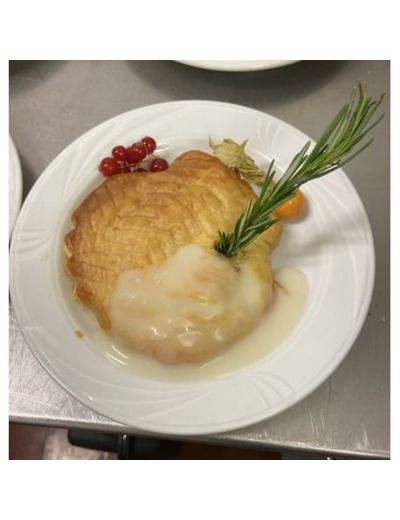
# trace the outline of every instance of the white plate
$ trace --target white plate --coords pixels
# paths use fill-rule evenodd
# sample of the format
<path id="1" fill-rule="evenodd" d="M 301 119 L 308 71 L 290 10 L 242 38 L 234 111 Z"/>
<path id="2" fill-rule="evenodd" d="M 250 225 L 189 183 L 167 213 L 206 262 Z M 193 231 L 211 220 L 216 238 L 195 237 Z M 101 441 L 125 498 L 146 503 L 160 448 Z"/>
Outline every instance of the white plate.
<path id="1" fill-rule="evenodd" d="M 294 264 L 304 272 L 308 280 L 309 297 L 302 320 L 290 337 L 264 359 L 231 374 L 206 382 L 170 383 L 143 378 L 111 363 L 97 343 L 92 319 L 71 297 L 70 284 L 63 270 L 63 236 L 70 227 L 70 217 L 73 210 L 92 189 L 103 181 L 95 166 L 117 144 L 128 144 L 146 135 L 152 135 L 159 143 L 164 156 L 170 159 L 191 148 L 208 150 L 208 135 L 216 140 L 228 137 L 240 142 L 248 137 L 248 151 L 262 165 L 276 157 L 278 168 L 285 168 L 308 138 L 293 127 L 269 115 L 240 106 L 208 101 L 181 101 L 150 106 L 120 115 L 94 128 L 66 148 L 50 165 L 35 184 L 22 209 L 15 228 L 11 248 L 11 292 L 14 309 L 23 333 L 34 354 L 54 379 L 74 396 L 89 407 L 116 421 L 149 431 L 170 434 L 206 434 L 242 427 L 276 415 L 299 401 L 321 384 L 336 368 L 350 349 L 364 321 L 371 298 L 374 278 L 374 253 L 371 233 L 367 217 L 357 193 L 342 170 L 303 187 L 310 209 L 305 219 L 295 225 L 287 226 L 283 241 L 272 258 L 275 268 Z M 72 332 L 78 328 L 84 332 L 84 338 L 77 338 Z"/>
<path id="2" fill-rule="evenodd" d="M 23 185 L 22 178 L 22 172 L 19 157 L 14 143 L 10 135 L 9 140 L 9 238 L 11 237 L 16 220 L 21 206 L 22 196 L 22 189 Z"/>
<path id="3" fill-rule="evenodd" d="M 196 67 L 210 70 L 229 71 L 251 71 L 268 69 L 280 67 L 294 63 L 300 60 L 175 60 L 180 63 Z"/>

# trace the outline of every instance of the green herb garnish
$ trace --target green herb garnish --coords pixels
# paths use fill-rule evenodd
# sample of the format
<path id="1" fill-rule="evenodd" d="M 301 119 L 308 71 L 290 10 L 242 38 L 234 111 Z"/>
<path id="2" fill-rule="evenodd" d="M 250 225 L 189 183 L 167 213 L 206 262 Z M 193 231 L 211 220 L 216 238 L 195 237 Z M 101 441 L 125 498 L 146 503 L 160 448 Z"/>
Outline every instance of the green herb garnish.
<path id="1" fill-rule="evenodd" d="M 215 154 L 223 163 L 232 168 L 236 168 L 248 181 L 259 184 L 262 177 L 262 189 L 258 199 L 249 198 L 244 212 L 238 220 L 232 233 L 218 231 L 219 238 L 213 247 L 220 253 L 230 258 L 250 244 L 262 233 L 279 220 L 273 214 L 281 205 L 295 196 L 299 187 L 307 182 L 323 176 L 343 166 L 353 159 L 372 143 L 373 138 L 355 151 L 355 148 L 364 138 L 382 119 L 383 115 L 374 122 L 370 123 L 384 96 L 374 101 L 368 96 L 366 85 L 360 85 L 358 89 L 353 88 L 349 102 L 339 112 L 323 133 L 309 154 L 310 141 L 296 154 L 282 178 L 274 184 L 274 160 L 265 174 L 244 151 L 246 141 L 240 145 L 229 139 L 225 140 L 219 145 L 209 142 Z M 356 102 L 357 90 L 359 98 Z"/>

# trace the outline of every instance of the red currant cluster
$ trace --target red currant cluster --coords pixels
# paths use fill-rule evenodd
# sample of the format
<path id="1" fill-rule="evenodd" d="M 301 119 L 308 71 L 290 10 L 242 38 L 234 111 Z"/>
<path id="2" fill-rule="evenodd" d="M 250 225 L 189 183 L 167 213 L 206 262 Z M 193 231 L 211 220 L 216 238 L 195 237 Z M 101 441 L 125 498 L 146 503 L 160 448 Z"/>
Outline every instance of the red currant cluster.
<path id="1" fill-rule="evenodd" d="M 119 173 L 138 172 L 159 172 L 167 170 L 169 166 L 168 162 L 162 158 L 152 156 L 157 146 L 156 141 L 151 137 L 148 136 L 133 144 L 129 147 L 125 147 L 121 145 L 115 146 L 112 150 L 112 157 L 107 157 L 102 160 L 99 166 L 99 170 L 104 176 L 109 177 Z M 144 168 L 147 164 L 148 169 Z"/>

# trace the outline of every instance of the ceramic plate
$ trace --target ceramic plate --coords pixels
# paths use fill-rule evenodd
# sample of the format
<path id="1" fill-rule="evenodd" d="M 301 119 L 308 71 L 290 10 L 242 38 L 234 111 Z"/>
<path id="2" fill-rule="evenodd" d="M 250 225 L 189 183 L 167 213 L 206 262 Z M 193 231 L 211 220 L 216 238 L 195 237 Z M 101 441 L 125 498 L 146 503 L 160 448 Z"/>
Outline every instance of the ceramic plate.
<path id="1" fill-rule="evenodd" d="M 96 164 L 117 144 L 129 144 L 146 135 L 152 135 L 157 141 L 162 155 L 170 160 L 189 148 L 208 150 L 209 135 L 216 141 L 229 137 L 239 142 L 249 138 L 247 151 L 263 166 L 275 157 L 278 169 L 283 170 L 308 139 L 302 132 L 271 116 L 245 107 L 210 101 L 181 101 L 150 106 L 120 115 L 94 128 L 66 148 L 49 166 L 38 180 L 24 204 L 15 227 L 11 248 L 11 292 L 14 309 L 26 341 L 41 364 L 61 386 L 90 408 L 116 421 L 148 431 L 169 434 L 208 434 L 242 427 L 274 416 L 301 400 L 328 378 L 349 351 L 363 324 L 371 298 L 374 278 L 374 253 L 371 232 L 366 214 L 358 195 L 343 171 L 339 170 L 303 187 L 310 206 L 306 217 L 294 225 L 287 225 L 283 240 L 273 256 L 274 267 L 297 266 L 307 277 L 309 291 L 305 312 L 292 334 L 277 348 L 259 361 L 218 378 L 204 381 L 170 382 L 143 377 L 112 362 L 99 344 L 96 325 L 90 314 L 71 298 L 71 286 L 63 269 L 63 236 L 70 228 L 71 213 L 91 190 L 103 181 Z M 81 330 L 84 335 L 80 338 L 73 333 Z"/>
<path id="2" fill-rule="evenodd" d="M 11 237 L 16 220 L 21 206 L 23 182 L 22 181 L 22 174 L 19 157 L 14 143 L 11 137 L 9 137 L 9 237 Z"/>
<path id="3" fill-rule="evenodd" d="M 251 71 L 275 68 L 291 64 L 300 60 L 175 60 L 180 63 L 204 69 L 224 71 Z"/>

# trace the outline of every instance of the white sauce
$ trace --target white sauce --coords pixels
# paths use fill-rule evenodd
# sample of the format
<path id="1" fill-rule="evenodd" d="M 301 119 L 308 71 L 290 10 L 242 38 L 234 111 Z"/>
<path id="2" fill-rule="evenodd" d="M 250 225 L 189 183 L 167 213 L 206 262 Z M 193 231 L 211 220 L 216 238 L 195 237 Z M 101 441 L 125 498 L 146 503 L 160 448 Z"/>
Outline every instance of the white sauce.
<path id="1" fill-rule="evenodd" d="M 257 323 L 270 302 L 273 294 L 272 287 L 246 268 L 236 269 L 231 261 L 217 254 L 208 253 L 199 245 L 191 244 L 181 248 L 160 266 L 151 266 L 146 269 L 125 271 L 119 276 L 116 287 L 111 298 L 110 313 L 113 337 L 129 348 L 146 351 L 160 361 L 166 363 L 173 363 L 185 361 L 200 362 L 211 359 L 225 350 L 228 343 L 244 334 Z"/>
<path id="2" fill-rule="evenodd" d="M 115 364 L 130 369 L 138 376 L 157 380 L 186 381 L 206 380 L 222 376 L 262 359 L 285 340 L 293 331 L 301 318 L 307 299 L 307 279 L 299 269 L 287 267 L 279 269 L 273 275 L 278 284 L 268 309 L 264 312 L 264 305 L 272 296 L 261 291 L 270 289 L 248 272 L 230 272 L 229 268 L 222 264 L 211 262 L 210 273 L 219 275 L 206 282 L 189 276 L 184 263 L 188 253 L 197 261 L 192 265 L 198 265 L 197 260 L 203 255 L 226 262 L 230 267 L 232 262 L 208 255 L 197 246 L 186 246 L 190 248 L 175 266 L 167 266 L 167 280 L 161 276 L 159 268 L 150 268 L 152 290 L 148 292 L 149 277 L 144 283 L 143 274 L 138 279 L 137 272 L 129 271 L 120 276 L 122 282 L 113 297 L 114 301 L 112 316 L 113 338 L 99 330 L 97 340 L 104 349 L 108 358 Z M 229 322 L 233 330 L 224 329 L 220 311 L 225 312 L 227 307 L 233 308 L 233 312 L 243 312 L 243 304 L 249 331 L 229 344 L 229 348 L 210 360 L 202 363 L 181 363 L 169 365 L 161 363 L 147 354 L 124 347 L 122 342 L 133 341 L 139 348 L 141 341 L 148 339 L 149 329 L 153 338 L 167 337 L 166 347 L 167 355 L 175 350 L 176 340 L 183 349 L 196 345 L 200 350 L 207 349 L 208 341 L 212 342 L 214 348 L 218 349 L 238 333 L 234 320 Z M 228 297 L 222 286 L 231 281 L 240 293 L 237 298 L 231 293 Z M 171 295 L 167 291 L 160 294 L 160 280 L 164 280 L 164 287 L 173 287 L 173 303 L 166 310 L 165 303 L 171 301 Z M 193 333 L 198 323 L 193 316 L 207 319 L 200 335 Z M 199 288 L 199 282 L 203 295 L 208 298 L 207 306 L 202 299 L 192 302 L 192 296 Z M 187 316 L 182 317 L 190 307 L 192 328 L 186 321 Z M 154 322 L 154 309 L 160 309 L 161 313 Z M 136 307 L 135 315 L 130 314 L 132 301 Z M 186 327 L 190 334 L 179 337 Z M 241 316 L 239 327 L 243 327 L 243 316 Z M 220 323 L 220 329 L 215 329 L 215 322 Z M 132 299 L 132 286 L 136 296 Z M 117 310 L 120 320 L 115 316 Z"/>

